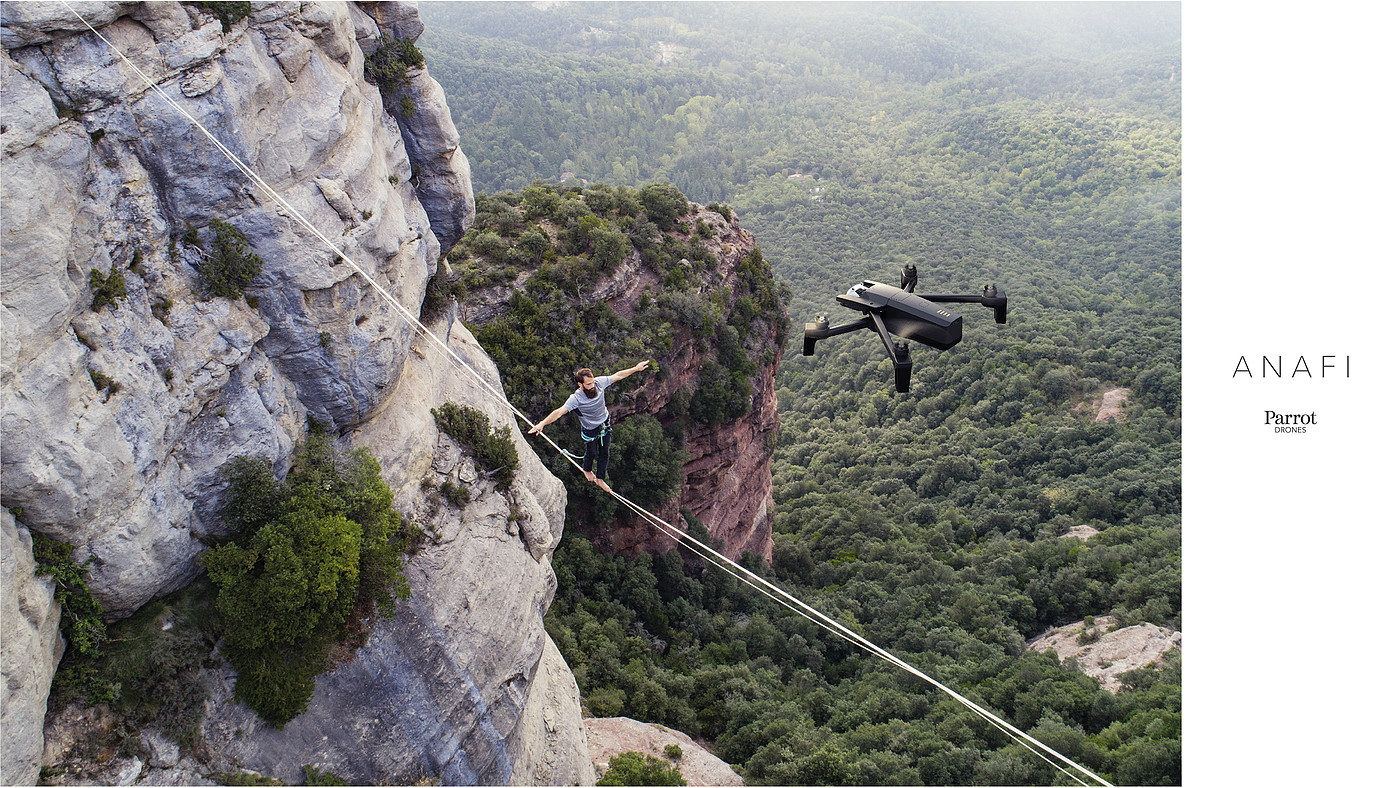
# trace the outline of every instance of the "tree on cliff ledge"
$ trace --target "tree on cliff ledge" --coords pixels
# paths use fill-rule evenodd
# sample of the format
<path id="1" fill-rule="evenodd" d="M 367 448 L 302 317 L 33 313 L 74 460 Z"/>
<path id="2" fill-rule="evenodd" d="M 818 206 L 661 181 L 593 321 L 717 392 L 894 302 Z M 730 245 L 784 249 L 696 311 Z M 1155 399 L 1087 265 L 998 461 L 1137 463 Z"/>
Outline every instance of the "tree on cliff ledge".
<path id="1" fill-rule="evenodd" d="M 294 453 L 292 471 L 279 483 L 266 459 L 244 456 L 229 463 L 225 520 L 234 540 L 207 552 L 201 560 L 218 589 L 217 606 L 228 627 L 220 650 L 239 673 L 234 695 L 278 728 L 305 710 L 313 691 L 315 676 L 326 669 L 330 647 L 347 636 L 355 622 L 378 608 L 391 615 L 396 600 L 408 597 L 408 585 L 399 565 L 404 546 L 398 535 L 400 521 L 376 460 L 362 447 L 347 455 L 336 452 L 326 434 L 314 432 Z"/>

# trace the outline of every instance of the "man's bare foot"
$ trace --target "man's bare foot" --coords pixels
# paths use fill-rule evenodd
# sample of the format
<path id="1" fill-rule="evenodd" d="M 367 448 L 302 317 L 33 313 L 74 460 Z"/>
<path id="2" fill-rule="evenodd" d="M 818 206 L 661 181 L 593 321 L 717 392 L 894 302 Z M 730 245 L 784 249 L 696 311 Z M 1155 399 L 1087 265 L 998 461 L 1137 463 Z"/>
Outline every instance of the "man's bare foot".
<path id="1" fill-rule="evenodd" d="M 595 479 L 594 480 L 597 485 L 606 492 L 611 492 L 611 488 L 601 479 Z"/>
<path id="2" fill-rule="evenodd" d="M 585 470 L 584 473 L 586 479 L 591 482 L 596 482 L 597 480 L 594 474 L 590 471 Z"/>

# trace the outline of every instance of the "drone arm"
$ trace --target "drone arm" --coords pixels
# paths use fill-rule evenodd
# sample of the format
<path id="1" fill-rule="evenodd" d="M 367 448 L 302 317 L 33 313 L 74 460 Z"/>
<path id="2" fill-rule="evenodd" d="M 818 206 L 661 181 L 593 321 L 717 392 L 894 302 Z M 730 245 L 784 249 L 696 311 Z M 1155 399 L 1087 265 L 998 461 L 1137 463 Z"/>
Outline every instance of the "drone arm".
<path id="1" fill-rule="evenodd" d="M 896 345 L 886 327 L 883 320 L 878 313 L 871 313 L 870 317 L 884 345 L 894 364 L 896 392 L 902 393 L 908 391 L 911 377 L 912 365 L 907 342 Z"/>
<path id="2" fill-rule="evenodd" d="M 859 320 L 831 328 L 824 318 L 818 318 L 818 322 L 806 324 L 804 332 L 804 342 L 803 355 L 809 356 L 814 354 L 815 342 L 818 340 L 853 332 L 859 330 L 871 328 L 873 324 L 870 316 Z"/>
<path id="3" fill-rule="evenodd" d="M 986 287 L 982 294 L 956 295 L 914 294 L 921 298 L 936 303 L 978 303 L 994 310 L 995 321 L 1001 325 L 1007 322 L 1007 297 L 1004 292 L 1000 292 L 993 286 Z"/>

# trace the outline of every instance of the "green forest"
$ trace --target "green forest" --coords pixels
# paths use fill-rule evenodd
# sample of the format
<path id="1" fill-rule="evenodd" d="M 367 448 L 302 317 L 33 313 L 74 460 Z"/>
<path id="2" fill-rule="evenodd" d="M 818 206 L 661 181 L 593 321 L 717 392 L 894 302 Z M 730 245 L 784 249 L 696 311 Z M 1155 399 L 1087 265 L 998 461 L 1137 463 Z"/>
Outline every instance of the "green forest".
<path id="1" fill-rule="evenodd" d="M 1181 651 L 1123 677 L 1123 689 L 1111 694 L 1074 664 L 1024 645 L 1046 629 L 1104 615 L 1181 630 L 1181 33 L 1179 4 L 428 3 L 419 10 L 427 28 L 417 44 L 447 94 L 481 205 L 540 183 L 583 189 L 674 184 L 693 202 L 730 205 L 787 294 L 792 326 L 777 378 L 781 436 L 774 452 L 774 551 L 771 565 L 749 555 L 744 564 L 1115 784 L 1181 783 Z M 663 723 L 704 741 L 752 784 L 1072 784 L 1068 778 L 944 695 L 793 615 L 685 551 L 631 559 L 603 554 L 571 526 L 554 559 L 560 587 L 545 623 L 573 669 L 589 713 Z M 915 345 L 911 391 L 895 394 L 892 366 L 873 333 L 820 342 L 813 357 L 801 357 L 798 327 L 821 313 L 845 321 L 833 297 L 865 278 L 897 284 L 902 265 L 918 265 L 922 292 L 973 292 L 992 282 L 1010 296 L 1010 321 L 996 326 L 988 309 L 964 308 L 964 341 L 946 352 Z M 1096 422 L 1094 404 L 1109 390 L 1123 388 L 1129 397 L 1116 420 Z M 1085 541 L 1063 535 L 1079 524 L 1099 531 Z"/>

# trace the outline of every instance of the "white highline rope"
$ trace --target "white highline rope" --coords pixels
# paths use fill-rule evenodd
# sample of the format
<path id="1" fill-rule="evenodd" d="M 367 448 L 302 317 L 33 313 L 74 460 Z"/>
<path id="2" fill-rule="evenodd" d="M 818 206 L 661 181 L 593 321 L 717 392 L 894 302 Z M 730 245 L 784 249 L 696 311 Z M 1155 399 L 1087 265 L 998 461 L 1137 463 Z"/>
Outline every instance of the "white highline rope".
<path id="1" fill-rule="evenodd" d="M 688 541 L 701 557 L 814 623 L 936 687 L 1009 735 L 1014 740 L 1082 785 L 1086 783 L 1048 758 L 1046 752 L 1105 786 L 1108 782 L 906 662 L 698 540 L 683 530 L 665 521 L 613 490 L 608 489 L 614 497 L 677 542 Z M 408 309 L 325 236 L 298 211 L 189 113 L 177 104 L 149 77 L 94 27 L 65 0 L 59 1 L 174 109 L 203 133 L 235 167 L 372 286 L 418 334 L 429 339 L 436 350 L 475 378 L 489 394 L 504 404 L 520 419 L 533 426 L 534 422 L 447 345 L 428 330 Z M 582 473 L 583 469 L 569 453 L 541 432 L 540 436 Z"/>

